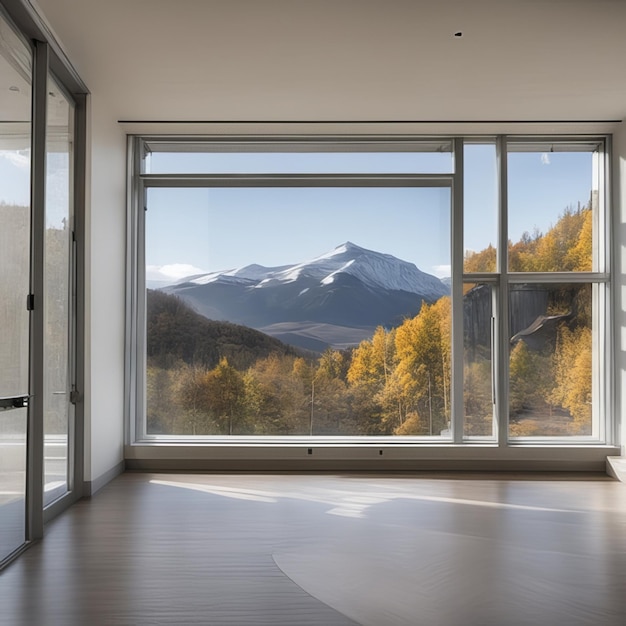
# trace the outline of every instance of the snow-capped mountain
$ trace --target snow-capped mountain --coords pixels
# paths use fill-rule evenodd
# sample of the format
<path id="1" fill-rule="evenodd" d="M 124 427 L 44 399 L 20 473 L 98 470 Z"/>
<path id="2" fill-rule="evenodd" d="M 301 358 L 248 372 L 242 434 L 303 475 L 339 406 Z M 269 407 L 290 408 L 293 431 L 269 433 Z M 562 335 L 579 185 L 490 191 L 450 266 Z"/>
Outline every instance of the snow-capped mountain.
<path id="1" fill-rule="evenodd" d="M 322 285 L 332 285 L 341 273 L 356 277 L 365 285 L 375 289 L 384 289 L 405 291 L 436 299 L 449 292 L 449 288 L 439 279 L 418 269 L 416 265 L 399 259 L 391 255 L 365 249 L 347 241 L 333 250 L 309 261 L 294 265 L 270 268 L 255 264 L 232 270 L 210 273 L 192 278 L 189 282 L 200 285 L 218 281 L 226 283 L 255 283 L 255 288 L 267 288 L 283 283 L 295 282 L 304 279 L 318 280 Z"/>
<path id="2" fill-rule="evenodd" d="M 256 264 L 252 264 L 238 269 L 214 272 L 188 278 L 187 281 L 178 281 L 181 282 L 189 282 L 200 285 L 219 281 L 227 283 L 238 284 L 243 284 L 258 283 L 264 280 L 269 276 L 275 273 L 279 273 L 291 266 L 283 266 L 271 268 L 266 267 Z"/>
<path id="3" fill-rule="evenodd" d="M 347 333 L 353 338 L 361 334 L 365 336 L 378 325 L 396 326 L 406 317 L 416 315 L 424 301 L 432 302 L 449 293 L 449 287 L 436 277 L 421 271 L 414 265 L 390 255 L 365 249 L 347 241 L 333 250 L 309 261 L 293 265 L 269 268 L 254 264 L 235 269 L 192 276 L 164 288 L 166 292 L 178 295 L 200 313 L 211 319 L 224 320 L 249 326 L 280 337 L 288 327 L 288 342 L 298 345 L 298 336 L 303 338 L 301 345 L 312 347 L 312 334 L 319 333 L 318 348 L 329 345 L 346 347 L 346 329 L 359 329 L 357 333 Z"/>
<path id="4" fill-rule="evenodd" d="M 203 270 L 188 264 L 171 264 L 162 266 L 150 265 L 146 266 L 146 284 L 149 289 L 159 289 L 181 281 L 182 280 L 187 281 L 196 276 L 204 274 Z"/>

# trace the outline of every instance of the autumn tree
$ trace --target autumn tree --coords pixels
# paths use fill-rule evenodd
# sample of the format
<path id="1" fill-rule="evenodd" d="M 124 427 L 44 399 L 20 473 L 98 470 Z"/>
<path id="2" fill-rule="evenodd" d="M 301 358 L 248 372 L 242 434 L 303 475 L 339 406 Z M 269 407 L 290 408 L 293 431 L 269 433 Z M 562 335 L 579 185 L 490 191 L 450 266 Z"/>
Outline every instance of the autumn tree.
<path id="1" fill-rule="evenodd" d="M 207 373 L 206 368 L 184 364 L 177 369 L 173 387 L 179 408 L 176 432 L 182 434 L 212 434 L 215 426 L 210 414 L 206 401 L 206 392 L 205 381 Z"/>
<path id="2" fill-rule="evenodd" d="M 417 434 L 435 434 L 446 428 L 449 421 L 450 367 L 450 299 L 445 297 L 431 305 L 424 303 L 418 315 L 405 321 L 396 331 L 396 353 L 398 361 L 397 372 L 406 413 L 416 413 L 424 418 L 420 421 L 428 424 L 428 430 Z"/>
<path id="3" fill-rule="evenodd" d="M 173 434 L 176 429 L 175 424 L 177 415 L 181 410 L 175 390 L 175 370 L 148 365 L 146 372 L 146 426 L 148 434 Z"/>
<path id="4" fill-rule="evenodd" d="M 585 221 L 585 215 L 591 211 L 574 210 L 570 207 L 564 211 L 556 223 L 538 242 L 532 262 L 529 262 L 529 268 L 523 271 L 575 271 L 577 262 L 584 262 L 584 259 L 578 259 L 570 253 L 578 246 L 579 236 Z M 580 250 L 578 256 L 584 256 L 584 251 Z M 589 260 L 591 251 L 589 250 Z"/>
<path id="5" fill-rule="evenodd" d="M 393 434 L 399 436 L 415 435 L 424 434 L 424 429 L 429 427 L 424 424 L 422 419 L 416 411 L 411 411 L 406 414 L 405 419 L 402 424 L 394 429 Z"/>
<path id="6" fill-rule="evenodd" d="M 537 352 L 530 350 L 524 340 L 520 340 L 511 348 L 509 363 L 509 403 L 511 415 L 519 414 L 524 410 L 539 406 L 545 399 L 547 381 L 550 376 L 550 367 L 549 360 Z"/>
<path id="7" fill-rule="evenodd" d="M 349 364 L 345 356 L 341 351 L 333 349 L 329 347 L 323 352 L 318 361 L 318 367 L 315 375 L 317 379 L 324 378 L 328 380 L 332 379 L 345 380 L 348 370 Z"/>
<path id="8" fill-rule="evenodd" d="M 398 399 L 392 399 L 390 383 L 395 371 L 396 362 L 395 331 L 387 331 L 380 325 L 375 331 L 372 339 L 362 341 L 353 353 L 351 362 L 347 372 L 347 377 L 356 414 L 359 416 L 360 427 L 364 434 L 391 434 L 394 426 L 389 414 L 395 414 Z"/>
<path id="9" fill-rule="evenodd" d="M 535 271 L 532 269 L 536 266 L 535 259 L 539 243 L 544 235 L 536 228 L 532 234 L 525 232 L 517 243 L 508 242 L 508 270 L 514 272 L 520 272 Z"/>
<path id="10" fill-rule="evenodd" d="M 307 370 L 306 361 L 274 354 L 259 360 L 247 370 L 244 376 L 246 392 L 246 410 L 255 434 L 308 434 L 309 387 L 306 383 Z"/>
<path id="11" fill-rule="evenodd" d="M 464 369 L 464 435 L 491 435 L 493 430 L 493 419 L 492 374 L 491 370 L 492 364 L 490 359 L 482 359 L 469 362 L 466 361 Z"/>
<path id="12" fill-rule="evenodd" d="M 589 207 L 577 208 L 569 207 L 565 209 L 556 222 L 545 234 L 536 229 L 532 234 L 525 232 L 517 243 L 509 242 L 508 261 L 509 271 L 518 272 L 584 271 L 591 271 L 593 223 L 593 210 Z M 472 256 L 465 264 L 476 263 Z M 478 259 L 485 252 L 477 253 Z"/>
<path id="13" fill-rule="evenodd" d="M 478 252 L 470 252 L 466 253 L 464 261 L 464 272 L 469 273 L 478 273 L 495 272 L 497 257 L 496 248 L 490 243 L 488 247 Z"/>
<path id="14" fill-rule="evenodd" d="M 309 430 L 310 434 L 326 434 L 330 435 L 349 434 L 355 434 L 350 418 L 350 411 L 346 379 L 349 364 L 343 352 L 328 347 L 322 354 L 318 360 L 314 374 L 310 381 L 310 411 Z"/>
<path id="15" fill-rule="evenodd" d="M 220 425 L 221 431 L 230 435 L 234 434 L 234 430 L 242 425 L 244 414 L 243 409 L 245 405 L 244 393 L 245 389 L 242 376 L 234 367 L 230 366 L 227 359 L 223 356 L 215 368 L 206 373 L 202 382 L 205 406 L 209 411 L 216 423 Z"/>
<path id="16" fill-rule="evenodd" d="M 350 384 L 361 387 L 366 387 L 374 394 L 383 388 L 394 367 L 395 349 L 394 334 L 385 330 L 382 326 L 377 327 L 371 340 L 363 340 L 354 352 L 347 374 L 347 379 Z"/>
<path id="17" fill-rule="evenodd" d="M 591 329 L 587 327 L 580 327 L 572 331 L 563 324 L 559 331 L 557 339 L 557 345 L 554 355 L 555 385 L 551 395 L 553 402 L 560 405 L 569 411 L 573 419 L 573 425 L 571 434 L 591 434 L 592 378 L 592 336 Z"/>
<path id="18" fill-rule="evenodd" d="M 589 208 L 582 211 L 582 221 L 575 245 L 568 250 L 565 256 L 566 264 L 573 271 L 592 271 L 593 237 L 593 211 Z"/>

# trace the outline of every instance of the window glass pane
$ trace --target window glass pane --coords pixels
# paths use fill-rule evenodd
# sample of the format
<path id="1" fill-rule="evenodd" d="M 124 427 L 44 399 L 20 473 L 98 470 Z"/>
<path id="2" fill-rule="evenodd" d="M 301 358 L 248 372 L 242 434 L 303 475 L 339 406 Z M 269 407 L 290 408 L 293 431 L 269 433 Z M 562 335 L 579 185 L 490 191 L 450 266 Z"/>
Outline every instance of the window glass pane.
<path id="1" fill-rule="evenodd" d="M 464 436 L 493 436 L 494 418 L 492 356 L 492 303 L 493 299 L 492 286 L 488 284 L 473 284 L 465 283 L 464 288 L 463 311 L 464 343 Z"/>
<path id="2" fill-rule="evenodd" d="M 495 143 L 486 144 L 464 144 L 464 174 L 463 178 L 464 188 L 464 272 L 495 272 L 498 235 L 498 174 Z"/>
<path id="3" fill-rule="evenodd" d="M 510 361 L 509 386 L 510 436 L 590 436 L 592 432 L 592 411 L 594 402 L 598 401 L 592 392 L 592 364 L 595 357 L 593 353 L 592 320 L 593 290 L 590 284 L 577 285 L 567 284 L 517 284 L 511 286 L 509 302 L 510 310 Z"/>
<path id="4" fill-rule="evenodd" d="M 29 287 L 30 265 L 30 232 L 31 94 L 30 52 L 0 15 L 0 336 L 0 398 L 12 398 L 29 395 L 29 315 L 25 305 Z M 27 408 L 15 408 L 4 410 L 0 407 L 0 563 L 25 542 L 27 438 Z"/>
<path id="5" fill-rule="evenodd" d="M 29 317 L 24 305 L 24 300 L 29 288 L 30 246 L 31 91 L 30 59 L 28 50 L 0 15 L 0 75 L 2 82 L 0 93 L 0 213 L 2 227 L 0 231 L 0 249 L 2 256 L 0 267 L 0 326 L 3 330 L 3 339 L 0 346 L 0 397 L 28 393 L 28 325 Z"/>
<path id="6" fill-rule="evenodd" d="M 558 144 L 535 149 L 526 145 L 510 146 L 508 157 L 508 180 L 509 272 L 598 271 L 598 250 L 594 248 L 594 241 L 597 235 L 594 231 L 598 216 L 598 165 L 597 152 L 589 150 L 560 150 Z"/>
<path id="7" fill-rule="evenodd" d="M 45 355 L 44 446 L 44 469 L 45 477 L 44 505 L 49 503 L 68 490 L 68 443 L 71 405 L 69 401 L 70 388 L 69 369 L 70 325 L 70 298 L 71 294 L 70 275 L 72 206 L 71 188 L 72 140 L 72 107 L 53 79 L 49 77 L 47 106 L 48 110 L 46 145 L 46 179 L 45 284 L 45 314 L 46 318 Z"/>
<path id="8" fill-rule="evenodd" d="M 227 174 L 248 173 L 270 174 L 395 173 L 401 174 L 422 173 L 451 173 L 453 168 L 452 144 L 448 141 L 424 145 L 392 146 L 381 148 L 364 146 L 360 149 L 350 144 L 311 144 L 270 147 L 266 144 L 255 145 L 203 144 L 185 144 L 179 147 L 181 151 L 173 151 L 169 144 L 148 144 L 150 151 L 145 163 L 146 173 L 200 173 Z"/>
<path id="9" fill-rule="evenodd" d="M 146 222 L 147 341 L 147 434 L 198 435 L 439 435 L 448 433 L 450 402 L 450 190 L 446 188 L 278 188 L 162 189 L 149 189 Z"/>

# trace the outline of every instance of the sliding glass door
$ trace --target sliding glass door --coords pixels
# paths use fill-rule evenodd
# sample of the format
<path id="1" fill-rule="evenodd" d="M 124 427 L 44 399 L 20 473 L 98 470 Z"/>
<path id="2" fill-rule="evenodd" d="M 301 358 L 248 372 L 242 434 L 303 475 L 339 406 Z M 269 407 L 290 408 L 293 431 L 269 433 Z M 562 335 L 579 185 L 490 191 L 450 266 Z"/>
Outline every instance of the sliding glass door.
<path id="1" fill-rule="evenodd" d="M 82 458 L 76 447 L 74 407 L 77 398 L 76 381 L 77 241 L 74 215 L 76 115 L 83 125 L 83 108 L 77 106 L 66 81 L 58 77 L 59 66 L 45 41 L 30 42 L 20 36 L 20 28 L 0 9 L 0 551 L 0 570 L 30 542 L 43 537 L 43 524 L 80 496 L 74 470 Z M 80 146 L 85 134 L 79 133 Z"/>
<path id="2" fill-rule="evenodd" d="M 26 539 L 26 461 L 29 383 L 29 313 L 27 309 L 27 297 L 29 293 L 31 224 L 30 196 L 31 102 L 31 52 L 5 22 L 0 19 L 0 136 L 0 240 L 0 564 L 23 545 Z"/>

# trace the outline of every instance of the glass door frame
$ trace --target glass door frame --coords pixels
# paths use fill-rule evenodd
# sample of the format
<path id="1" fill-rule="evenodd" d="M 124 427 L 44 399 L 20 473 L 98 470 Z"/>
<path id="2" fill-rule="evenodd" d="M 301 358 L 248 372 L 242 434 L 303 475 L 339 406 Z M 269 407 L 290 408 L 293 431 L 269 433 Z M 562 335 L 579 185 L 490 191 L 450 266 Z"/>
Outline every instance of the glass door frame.
<path id="1" fill-rule="evenodd" d="M 33 542 L 44 537 L 44 524 L 82 497 L 84 490 L 84 415 L 83 392 L 85 383 L 84 368 L 85 291 L 84 286 L 86 180 L 85 176 L 87 89 L 52 36 L 46 24 L 31 5 L 20 0 L 2 0 L 0 15 L 32 50 L 31 184 L 31 251 L 30 286 L 28 297 L 30 312 L 30 339 L 29 402 L 27 422 L 25 543 L 0 564 L 3 568 Z M 45 321 L 43 306 L 45 269 L 44 263 L 47 108 L 49 75 L 54 79 L 74 108 L 73 130 L 74 140 L 70 190 L 74 206 L 74 222 L 72 232 L 70 305 L 71 311 L 69 368 L 72 387 L 71 401 L 74 406 L 74 415 L 69 424 L 71 434 L 68 441 L 68 491 L 44 509 L 44 453 L 43 400 L 45 369 L 43 357 L 44 351 Z"/>

